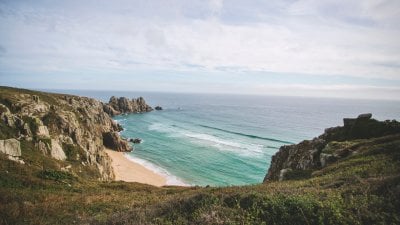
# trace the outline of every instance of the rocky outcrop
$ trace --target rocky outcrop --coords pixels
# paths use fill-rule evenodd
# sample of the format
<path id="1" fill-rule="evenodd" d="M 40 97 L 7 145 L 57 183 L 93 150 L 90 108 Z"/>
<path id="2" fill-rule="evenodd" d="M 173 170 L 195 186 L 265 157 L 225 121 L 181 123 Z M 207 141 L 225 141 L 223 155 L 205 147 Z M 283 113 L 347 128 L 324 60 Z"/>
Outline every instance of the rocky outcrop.
<path id="1" fill-rule="evenodd" d="M 156 110 L 162 110 L 164 109 L 160 106 L 156 106 L 155 109 Z"/>
<path id="2" fill-rule="evenodd" d="M 99 174 L 98 178 L 102 180 L 112 180 L 114 176 L 111 166 L 111 161 L 104 150 L 105 146 L 117 151 L 131 151 L 132 149 L 128 142 L 120 137 L 118 133 L 123 128 L 113 120 L 109 115 L 116 115 L 120 113 L 141 112 L 146 112 L 152 109 L 145 102 L 143 98 L 129 100 L 125 98 L 111 98 L 111 104 L 105 104 L 94 99 L 76 96 L 59 94 L 54 94 L 17 89 L 5 87 L 0 87 L 0 139 L 11 139 L 32 142 L 33 149 L 40 152 L 49 157 L 63 161 L 80 161 L 80 165 L 87 166 L 91 171 L 94 167 Z"/>
<path id="3" fill-rule="evenodd" d="M 103 108 L 105 112 L 111 116 L 119 115 L 120 114 L 139 113 L 148 112 L 153 110 L 150 106 L 146 104 L 145 100 L 141 97 L 140 97 L 136 99 L 130 99 L 123 97 L 118 98 L 114 96 L 112 96 L 107 104 L 104 104 Z"/>
<path id="4" fill-rule="evenodd" d="M 60 160 L 66 160 L 67 157 L 66 157 L 65 153 L 57 140 L 51 139 L 51 148 L 50 155 L 54 158 Z"/>
<path id="5" fill-rule="evenodd" d="M 352 149 L 353 144 L 359 139 L 365 139 L 381 137 L 396 134 L 400 134 L 400 123 L 396 121 L 378 121 L 372 118 L 372 114 L 362 114 L 355 118 L 343 118 L 344 126 L 340 126 L 326 129 L 324 133 L 318 137 L 311 140 L 306 140 L 294 145 L 282 146 L 276 154 L 272 158 L 271 164 L 267 174 L 264 179 L 264 182 L 269 181 L 290 179 L 293 175 L 300 176 L 310 175 L 313 170 L 322 168 L 339 159 L 355 153 Z"/>
<path id="6" fill-rule="evenodd" d="M 19 159 L 19 158 L 21 155 L 21 150 L 20 143 L 18 140 L 14 139 L 8 139 L 4 140 L 0 140 L 0 152 L 1 152 L 7 155 L 7 157 L 11 160 L 16 161 L 23 164 L 24 163 L 23 160 Z"/>
<path id="7" fill-rule="evenodd" d="M 123 140 L 117 132 L 105 132 L 107 133 L 103 133 L 103 144 L 108 148 L 113 149 L 117 151 L 130 151 L 134 149 L 128 144 L 126 140 Z"/>
<path id="8" fill-rule="evenodd" d="M 18 140 L 14 139 L 7 139 L 5 140 L 0 140 L 0 152 L 1 152 L 8 155 L 17 157 L 21 156 L 21 152 L 20 143 Z"/>

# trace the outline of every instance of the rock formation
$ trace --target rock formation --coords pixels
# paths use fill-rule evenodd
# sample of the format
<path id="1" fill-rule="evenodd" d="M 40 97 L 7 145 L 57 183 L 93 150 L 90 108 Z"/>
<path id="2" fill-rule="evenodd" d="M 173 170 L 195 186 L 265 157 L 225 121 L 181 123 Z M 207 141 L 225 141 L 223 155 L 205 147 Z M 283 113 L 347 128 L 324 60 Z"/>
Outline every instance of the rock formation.
<path id="1" fill-rule="evenodd" d="M 127 141 L 122 139 L 118 133 L 123 128 L 110 117 L 121 113 L 140 112 L 146 112 L 152 110 L 142 98 L 130 100 L 123 98 L 112 97 L 108 105 L 94 99 L 69 95 L 47 93 L 4 87 L 0 87 L 0 151 L 15 158 L 21 156 L 21 150 L 17 148 L 15 142 L 19 145 L 20 141 L 32 143 L 33 149 L 57 160 L 68 162 L 69 161 L 79 160 L 82 165 L 92 168 L 96 168 L 99 174 L 98 178 L 104 180 L 110 180 L 114 178 L 111 161 L 104 150 L 104 146 L 117 151 L 131 151 L 132 148 Z M 12 148 L 3 146 L 10 146 L 9 143 L 14 143 Z"/>
<path id="2" fill-rule="evenodd" d="M 130 99 L 123 97 L 118 98 L 114 96 L 112 96 L 109 101 L 110 102 L 106 104 L 105 103 L 103 107 L 105 112 L 111 116 L 120 115 L 118 114 L 135 113 L 139 113 L 148 112 L 153 110 L 150 106 L 146 104 L 145 100 L 141 97 L 140 97 L 136 99 Z"/>
<path id="3" fill-rule="evenodd" d="M 103 144 L 108 148 L 113 149 L 117 151 L 130 151 L 134 149 L 129 145 L 127 141 L 120 138 L 119 134 L 116 132 L 105 132 L 107 133 L 103 133 Z"/>
<path id="4" fill-rule="evenodd" d="M 0 140 L 0 152 L 1 152 L 7 155 L 9 159 L 20 163 L 24 164 L 24 161 L 19 158 L 21 155 L 21 150 L 20 143 L 18 140 L 14 139 L 7 139 L 5 140 Z"/>
<path id="5" fill-rule="evenodd" d="M 156 106 L 155 109 L 156 110 L 162 110 L 164 109 L 160 106 Z"/>
<path id="6" fill-rule="evenodd" d="M 294 145 L 282 146 L 276 154 L 272 158 L 271 164 L 267 174 L 264 179 L 264 182 L 268 181 L 289 179 L 293 176 L 306 176 L 311 174 L 312 170 L 319 169 L 327 165 L 351 154 L 355 154 L 353 148 L 349 145 L 349 141 L 382 137 L 395 134 L 400 134 L 400 123 L 396 121 L 378 121 L 371 118 L 372 114 L 362 114 L 355 118 L 343 118 L 344 126 L 340 126 L 326 129 L 322 135 L 311 140 L 306 140 Z"/>

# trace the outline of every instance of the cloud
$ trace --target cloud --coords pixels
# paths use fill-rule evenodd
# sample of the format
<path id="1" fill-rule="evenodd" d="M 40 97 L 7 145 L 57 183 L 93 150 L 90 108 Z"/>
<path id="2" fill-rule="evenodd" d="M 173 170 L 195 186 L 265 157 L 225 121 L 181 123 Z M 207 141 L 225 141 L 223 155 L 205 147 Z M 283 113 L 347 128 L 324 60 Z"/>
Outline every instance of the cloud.
<path id="1" fill-rule="evenodd" d="M 207 1 L 161 1 L 119 1 L 118 3 L 106 1 L 69 1 L 61 4 L 43 1 L 33 4 L 27 1 L 5 2 L 1 3 L 0 30 L 4 31 L 0 38 L 1 46 L 8 51 L 0 60 L 0 73 L 5 71 L 22 72 L 55 72 L 78 73 L 82 71 L 117 73 L 136 73 L 156 71 L 183 72 L 192 77 L 197 76 L 198 72 L 210 74 L 223 72 L 228 73 L 241 73 L 248 72 L 248 76 L 255 72 L 285 74 L 309 74 L 323 77 L 340 75 L 362 79 L 381 79 L 400 80 L 400 69 L 397 65 L 400 58 L 400 24 L 399 1 L 394 0 L 388 1 L 369 0 L 363 1 L 319 1 L 315 0 L 254 2 L 213 0 Z"/>
<path id="2" fill-rule="evenodd" d="M 360 99 L 377 99 L 396 100 L 400 100 L 396 97 L 400 95 L 400 87 L 377 86 L 365 85 L 315 85 L 293 84 L 288 85 L 259 85 L 254 88 L 253 91 L 254 94 L 258 94 L 262 93 L 272 95 L 290 96 L 319 97 L 327 97 L 344 98 L 348 97 Z"/>
<path id="3" fill-rule="evenodd" d="M 209 4 L 211 11 L 214 15 L 218 15 L 220 14 L 223 7 L 223 2 L 225 1 L 221 0 L 209 0 Z"/>

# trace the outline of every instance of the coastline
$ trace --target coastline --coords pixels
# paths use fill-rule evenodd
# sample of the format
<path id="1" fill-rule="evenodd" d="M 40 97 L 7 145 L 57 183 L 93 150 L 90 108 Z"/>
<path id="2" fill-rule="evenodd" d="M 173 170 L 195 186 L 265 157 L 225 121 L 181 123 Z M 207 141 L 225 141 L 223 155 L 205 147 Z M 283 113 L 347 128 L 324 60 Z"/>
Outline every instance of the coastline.
<path id="1" fill-rule="evenodd" d="M 106 148 L 105 151 L 112 161 L 112 167 L 114 171 L 115 175 L 115 181 L 135 182 L 147 184 L 160 187 L 167 184 L 167 180 L 162 175 L 157 174 L 143 166 L 130 160 L 124 156 L 125 153 L 112 150 Z"/>

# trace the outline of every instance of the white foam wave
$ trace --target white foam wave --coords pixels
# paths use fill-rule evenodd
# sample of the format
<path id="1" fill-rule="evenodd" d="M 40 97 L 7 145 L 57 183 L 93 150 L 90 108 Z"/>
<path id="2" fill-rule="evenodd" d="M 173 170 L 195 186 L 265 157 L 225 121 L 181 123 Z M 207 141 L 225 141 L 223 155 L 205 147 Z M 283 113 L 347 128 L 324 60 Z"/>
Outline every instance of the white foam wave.
<path id="1" fill-rule="evenodd" d="M 118 123 L 128 120 L 126 118 L 123 118 L 119 119 L 112 119 L 116 122 Z"/>
<path id="2" fill-rule="evenodd" d="M 168 185 L 187 186 L 192 186 L 188 184 L 187 184 L 177 177 L 173 175 L 163 168 L 152 163 L 146 160 L 131 156 L 132 155 L 126 154 L 125 153 L 125 157 L 133 162 L 137 163 L 141 165 L 155 173 L 162 176 L 166 179 L 166 184 Z"/>
<path id="3" fill-rule="evenodd" d="M 204 145 L 212 146 L 222 151 L 230 151 L 244 156 L 261 157 L 263 156 L 263 152 L 264 146 L 260 144 L 258 144 L 239 142 L 234 140 L 217 137 L 213 135 L 202 133 L 197 133 L 182 129 L 175 126 L 170 126 L 159 123 L 154 123 L 149 126 L 149 130 L 155 130 L 161 132 L 166 133 L 171 136 L 176 137 L 187 137 L 193 142 Z"/>

